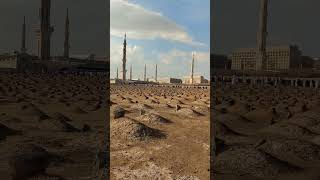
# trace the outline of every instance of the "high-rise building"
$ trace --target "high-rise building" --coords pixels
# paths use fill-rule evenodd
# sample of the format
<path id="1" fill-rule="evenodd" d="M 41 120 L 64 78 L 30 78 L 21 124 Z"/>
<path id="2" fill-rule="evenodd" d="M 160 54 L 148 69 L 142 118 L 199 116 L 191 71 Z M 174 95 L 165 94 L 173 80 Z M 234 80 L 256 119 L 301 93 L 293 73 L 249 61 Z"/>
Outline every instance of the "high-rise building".
<path id="1" fill-rule="evenodd" d="M 298 48 L 297 46 L 281 46 L 279 47 L 272 47 L 266 48 L 265 72 L 266 71 L 285 71 L 290 69 L 291 68 L 295 68 L 299 67 L 300 62 L 301 58 L 301 52 Z M 257 52 L 255 48 L 241 48 L 243 49 L 238 49 L 233 52 L 231 58 L 231 69 L 233 70 L 237 70 L 256 71 L 256 54 Z"/>

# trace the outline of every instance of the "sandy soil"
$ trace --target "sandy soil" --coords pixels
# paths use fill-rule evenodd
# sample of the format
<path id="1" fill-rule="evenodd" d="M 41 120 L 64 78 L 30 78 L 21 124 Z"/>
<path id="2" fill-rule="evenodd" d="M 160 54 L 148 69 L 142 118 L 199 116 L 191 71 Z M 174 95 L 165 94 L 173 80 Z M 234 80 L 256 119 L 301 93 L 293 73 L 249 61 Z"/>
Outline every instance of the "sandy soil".
<path id="1" fill-rule="evenodd" d="M 12 179 L 11 173 L 18 179 L 49 179 L 89 179 L 102 172 L 101 165 L 99 170 L 99 163 L 101 158 L 97 160 L 96 155 L 102 152 L 105 124 L 107 115 L 105 113 L 107 108 L 105 99 L 106 83 L 104 76 L 91 76 L 85 75 L 81 76 L 71 75 L 45 74 L 13 74 L 1 73 L 0 78 L 0 150 L 1 157 L 0 162 L 0 179 Z"/>
<path id="2" fill-rule="evenodd" d="M 111 179 L 120 179 L 124 180 L 139 179 L 143 180 L 166 179 L 185 179 L 183 180 L 209 179 L 209 105 L 210 103 L 209 90 L 195 89 L 188 89 L 161 87 L 127 86 L 113 85 L 111 88 L 111 145 L 110 149 L 111 167 Z"/>
<path id="3" fill-rule="evenodd" d="M 213 109 L 216 145 L 216 156 L 213 161 L 214 165 L 213 174 L 215 179 L 219 180 L 256 179 L 302 179 L 315 180 L 320 178 L 320 174 L 319 170 L 320 164 L 320 125 L 320 112 L 319 105 L 320 95 L 318 90 L 307 88 L 260 86 L 239 85 L 235 86 L 228 86 L 216 88 L 216 93 L 212 99 L 214 104 Z"/>

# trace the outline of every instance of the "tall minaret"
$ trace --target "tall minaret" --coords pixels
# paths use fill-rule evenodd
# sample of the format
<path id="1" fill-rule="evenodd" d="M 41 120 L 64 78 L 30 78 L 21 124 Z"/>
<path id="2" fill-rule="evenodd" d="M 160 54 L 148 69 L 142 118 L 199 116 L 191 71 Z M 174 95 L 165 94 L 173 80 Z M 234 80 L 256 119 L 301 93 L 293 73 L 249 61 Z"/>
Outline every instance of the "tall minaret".
<path id="1" fill-rule="evenodd" d="M 41 48 L 40 49 L 41 45 L 40 44 L 41 40 L 41 29 L 40 25 L 35 27 L 34 26 L 34 31 L 36 34 L 37 48 L 36 52 L 37 50 L 37 55 L 40 59 L 40 56 L 41 52 L 40 54 Z M 40 20 L 41 18 L 41 8 L 39 8 L 39 12 L 38 12 L 40 22 L 39 20 L 39 24 L 41 24 Z"/>
<path id="2" fill-rule="evenodd" d="M 116 79 L 119 79 L 118 72 L 118 66 L 117 68 L 116 75 Z"/>
<path id="3" fill-rule="evenodd" d="M 266 60 L 266 49 L 267 33 L 267 29 L 268 11 L 268 0 L 261 0 L 260 9 L 259 25 L 258 29 L 257 38 L 257 46 L 258 44 L 257 50 L 256 69 L 257 70 L 262 70 L 265 68 Z"/>
<path id="4" fill-rule="evenodd" d="M 68 59 L 69 57 L 69 51 L 70 45 L 69 38 L 70 34 L 69 23 L 69 16 L 68 9 L 67 7 L 67 12 L 65 24 L 65 33 L 64 48 L 64 58 Z"/>
<path id="5" fill-rule="evenodd" d="M 144 81 L 147 81 L 146 74 L 146 65 L 145 63 L 144 74 Z"/>
<path id="6" fill-rule="evenodd" d="M 157 82 L 157 63 L 155 67 L 156 68 L 155 71 L 155 82 Z"/>
<path id="7" fill-rule="evenodd" d="M 53 27 L 51 27 L 50 22 L 50 16 L 51 0 L 41 0 L 40 19 L 41 22 L 40 27 L 40 57 L 38 57 L 42 60 L 49 60 L 50 58 L 50 43 L 51 35 L 53 31 Z"/>
<path id="8" fill-rule="evenodd" d="M 192 53 L 192 57 L 191 70 L 191 82 L 189 83 L 193 84 L 194 82 L 194 53 Z"/>
<path id="9" fill-rule="evenodd" d="M 26 46 L 26 24 L 25 17 L 24 15 L 24 20 L 22 28 L 22 40 L 21 49 L 21 53 L 26 53 L 26 49 L 27 51 Z"/>
<path id="10" fill-rule="evenodd" d="M 127 80 L 126 79 L 126 44 L 127 46 L 126 37 L 126 33 L 125 36 L 123 46 L 123 58 L 122 62 L 123 60 L 122 71 L 123 75 L 122 76 L 123 81 Z"/>
<path id="11" fill-rule="evenodd" d="M 132 64 L 130 67 L 130 80 L 132 80 Z"/>

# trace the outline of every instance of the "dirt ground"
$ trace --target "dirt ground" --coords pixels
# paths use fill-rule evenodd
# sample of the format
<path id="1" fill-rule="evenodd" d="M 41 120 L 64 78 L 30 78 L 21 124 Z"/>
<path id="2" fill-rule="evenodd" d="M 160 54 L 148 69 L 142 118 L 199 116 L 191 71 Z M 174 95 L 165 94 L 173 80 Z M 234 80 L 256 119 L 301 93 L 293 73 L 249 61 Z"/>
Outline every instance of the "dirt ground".
<path id="1" fill-rule="evenodd" d="M 319 129 L 320 121 L 320 91 L 313 88 L 261 85 L 252 86 L 248 85 L 239 84 L 234 86 L 228 85 L 215 88 L 215 94 L 212 98 L 214 105 L 212 115 L 214 120 L 215 134 L 216 149 L 216 156 L 213 160 L 213 177 L 218 180 L 265 179 L 273 179 L 277 180 L 288 179 L 302 179 L 315 180 L 320 178 L 320 174 L 318 170 L 320 166 L 320 145 L 319 141 L 320 133 Z"/>
<path id="2" fill-rule="evenodd" d="M 103 141 L 106 134 L 105 130 L 107 117 L 106 110 L 108 106 L 106 102 L 106 75 L 45 74 L 31 74 L 1 73 L 0 84 L 0 179 L 47 179 L 103 179 L 102 175 L 104 166 L 107 163 L 103 157 L 106 145 Z M 110 149 L 111 179 L 209 179 L 209 107 L 210 101 L 209 90 L 197 89 L 181 89 L 111 86 L 111 145 Z"/>
<path id="3" fill-rule="evenodd" d="M 209 106 L 210 104 L 209 89 L 189 89 L 162 87 L 128 86 L 114 85 L 111 88 L 111 146 L 110 150 L 111 166 L 111 179 L 120 179 L 124 180 L 139 179 L 143 180 L 166 179 L 187 179 L 191 180 L 202 179 L 209 179 Z"/>
<path id="4" fill-rule="evenodd" d="M 103 147 L 103 140 L 105 132 L 106 114 L 106 99 L 105 95 L 106 87 L 106 79 L 104 75 L 99 75 L 45 74 L 28 74 L 2 73 L 0 76 L 0 148 L 0 179 L 12 179 L 12 173 L 19 179 L 91 179 L 102 174 L 102 167 L 98 165 L 102 159 L 96 158 L 97 154 L 101 154 Z"/>

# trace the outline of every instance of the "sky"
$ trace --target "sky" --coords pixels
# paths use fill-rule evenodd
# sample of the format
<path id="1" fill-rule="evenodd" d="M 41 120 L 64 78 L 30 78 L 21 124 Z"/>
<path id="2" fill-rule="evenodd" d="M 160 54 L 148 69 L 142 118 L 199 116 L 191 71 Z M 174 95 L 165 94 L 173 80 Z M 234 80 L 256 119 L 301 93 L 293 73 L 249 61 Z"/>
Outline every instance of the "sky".
<path id="1" fill-rule="evenodd" d="M 147 66 L 147 77 L 154 80 L 155 74 L 155 64 L 158 64 L 158 78 L 170 77 L 181 78 L 190 75 L 191 70 L 192 52 L 195 52 L 195 74 L 202 75 L 207 78 L 209 77 L 210 65 L 210 0 L 149 0 L 110 0 L 110 10 L 111 14 L 110 19 L 110 60 L 111 78 L 115 78 L 117 66 L 119 69 L 119 79 L 122 69 L 122 55 L 124 34 L 127 33 L 127 77 L 129 77 L 129 69 L 132 64 L 133 79 L 143 79 L 144 69 L 145 63 Z"/>
<path id="2" fill-rule="evenodd" d="M 320 56 L 319 40 L 320 24 L 318 18 L 320 15 L 319 9 L 320 5 L 320 0 L 280 0 L 270 0 L 269 8 L 268 27 L 268 45 L 283 45 L 294 44 L 298 45 L 305 55 L 316 57 Z M 258 25 L 259 4 L 260 0 L 213 0 L 212 19 L 212 34 L 213 42 L 211 47 L 213 53 L 220 54 L 225 54 L 229 55 L 233 49 L 241 47 L 254 47 L 256 44 L 257 31 Z"/>
<path id="3" fill-rule="evenodd" d="M 106 20 L 108 16 L 107 9 L 107 0 L 95 0 L 91 1 L 85 0 L 51 0 L 51 23 L 54 27 L 55 30 L 51 37 L 52 42 L 51 44 L 52 48 L 51 53 L 53 55 L 63 55 L 64 27 L 66 13 L 66 9 L 69 8 L 70 24 L 70 41 L 71 45 L 70 52 L 71 55 L 86 55 L 90 53 L 96 54 L 99 57 L 106 57 L 107 40 L 109 37 L 106 30 L 107 26 Z M 16 50 L 20 50 L 21 42 L 21 32 L 23 20 L 23 16 L 26 16 L 27 30 L 27 48 L 29 53 L 36 53 L 36 47 L 35 34 L 32 28 L 39 23 L 38 12 L 41 1 L 39 0 L 0 0 L 0 21 L 1 25 L 0 32 L 0 53 Z"/>

